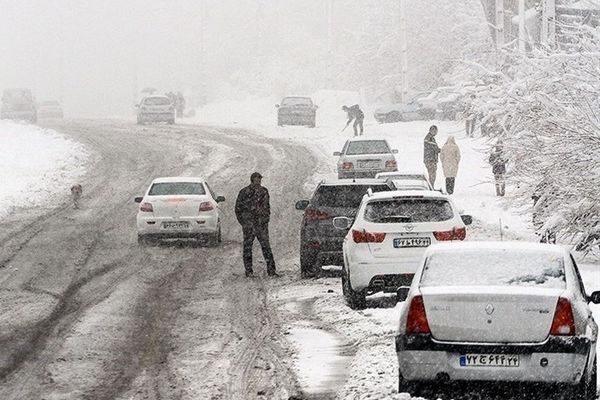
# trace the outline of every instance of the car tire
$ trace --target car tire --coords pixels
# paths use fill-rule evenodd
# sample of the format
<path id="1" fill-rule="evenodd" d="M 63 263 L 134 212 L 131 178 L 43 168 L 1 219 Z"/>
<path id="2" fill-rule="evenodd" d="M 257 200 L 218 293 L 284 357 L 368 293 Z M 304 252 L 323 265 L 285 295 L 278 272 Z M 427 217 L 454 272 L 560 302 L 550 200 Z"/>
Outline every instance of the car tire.
<path id="1" fill-rule="evenodd" d="M 423 385 L 419 382 L 408 381 L 404 379 L 401 373 L 399 373 L 398 386 L 398 393 L 407 393 L 413 397 L 418 397 L 422 394 L 423 390 Z"/>
<path id="2" fill-rule="evenodd" d="M 596 359 L 594 359 L 591 376 L 587 380 L 587 368 L 582 379 L 580 383 L 574 388 L 574 394 L 570 397 L 574 400 L 597 400 L 597 364 Z"/>
<path id="3" fill-rule="evenodd" d="M 315 268 L 317 263 L 316 260 L 317 259 L 316 255 L 310 254 L 310 255 L 305 252 L 301 250 L 300 257 L 300 270 L 302 278 L 310 278 L 315 276 L 316 274 Z"/>
<path id="4" fill-rule="evenodd" d="M 219 225 L 216 232 L 212 234 L 209 234 L 208 237 L 207 243 L 209 247 L 217 247 L 221 241 L 221 228 L 220 223 Z"/>
<path id="5" fill-rule="evenodd" d="M 146 247 L 156 245 L 157 242 L 156 239 L 152 238 L 147 235 L 138 235 L 138 245 L 141 246 Z"/>
<path id="6" fill-rule="evenodd" d="M 364 292 L 357 292 L 352 289 L 350 282 L 345 270 L 342 273 L 342 291 L 345 298 L 346 302 L 351 309 L 356 310 L 362 310 L 366 308 L 366 296 Z"/>

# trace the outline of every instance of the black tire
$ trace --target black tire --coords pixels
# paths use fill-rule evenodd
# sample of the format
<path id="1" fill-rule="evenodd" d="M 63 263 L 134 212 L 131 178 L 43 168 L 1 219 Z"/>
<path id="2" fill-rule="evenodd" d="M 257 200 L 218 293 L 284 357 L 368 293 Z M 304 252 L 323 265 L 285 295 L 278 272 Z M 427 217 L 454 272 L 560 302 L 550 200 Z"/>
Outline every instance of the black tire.
<path id="1" fill-rule="evenodd" d="M 145 247 L 152 246 L 156 245 L 157 242 L 156 239 L 150 237 L 146 235 L 138 235 L 138 245 L 141 246 Z"/>
<path id="2" fill-rule="evenodd" d="M 362 310 L 366 308 L 366 296 L 364 292 L 357 292 L 352 289 L 350 282 L 344 269 L 342 273 L 342 291 L 347 304 L 351 309 L 356 310 Z"/>
<path id="3" fill-rule="evenodd" d="M 314 277 L 316 274 L 317 258 L 316 254 L 307 254 L 308 252 L 301 250 L 300 257 L 300 270 L 302 278 L 307 278 Z"/>
<path id="4" fill-rule="evenodd" d="M 220 224 L 217 229 L 217 232 L 208 235 L 207 239 L 207 243 L 209 247 L 217 247 L 221 241 L 221 231 Z"/>
<path id="5" fill-rule="evenodd" d="M 597 400 L 597 363 L 595 358 L 594 360 L 590 379 L 587 379 L 587 368 L 582 379 L 580 383 L 574 388 L 574 394 L 570 397 L 574 400 Z"/>
<path id="6" fill-rule="evenodd" d="M 404 379 L 401 373 L 399 373 L 398 386 L 398 393 L 407 393 L 411 395 L 411 397 L 415 397 L 419 395 L 420 391 L 419 389 L 419 385 L 416 383 L 408 381 Z"/>

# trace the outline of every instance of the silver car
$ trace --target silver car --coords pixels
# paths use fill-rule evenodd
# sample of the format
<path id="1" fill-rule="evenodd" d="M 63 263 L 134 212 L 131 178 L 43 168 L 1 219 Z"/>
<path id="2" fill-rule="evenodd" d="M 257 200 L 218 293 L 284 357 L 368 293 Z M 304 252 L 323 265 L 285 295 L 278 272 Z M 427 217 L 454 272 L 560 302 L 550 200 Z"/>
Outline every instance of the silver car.
<path id="1" fill-rule="evenodd" d="M 397 162 L 394 155 L 399 151 L 391 148 L 385 139 L 380 139 L 361 137 L 355 137 L 346 142 L 341 152 L 334 152 L 334 156 L 339 157 L 337 164 L 338 179 L 357 178 L 374 178 L 379 172 L 390 172 L 397 171 Z"/>
<path id="2" fill-rule="evenodd" d="M 169 124 L 175 124 L 175 108 L 168 97 L 163 95 L 151 95 L 142 99 L 138 105 L 136 105 L 137 111 L 137 123 L 141 125 L 152 122 L 166 122 Z"/>
<path id="3" fill-rule="evenodd" d="M 592 316 L 589 303 L 600 303 L 600 291 L 587 296 L 575 261 L 571 254 L 560 246 L 534 243 L 488 242 L 464 242 L 431 246 L 426 252 L 422 263 L 415 275 L 406 304 L 401 313 L 396 341 L 396 349 L 399 363 L 399 391 L 417 395 L 435 384 L 442 388 L 451 381 L 557 384 L 569 394 L 569 399 L 586 400 L 596 399 L 596 346 L 598 327 Z"/>

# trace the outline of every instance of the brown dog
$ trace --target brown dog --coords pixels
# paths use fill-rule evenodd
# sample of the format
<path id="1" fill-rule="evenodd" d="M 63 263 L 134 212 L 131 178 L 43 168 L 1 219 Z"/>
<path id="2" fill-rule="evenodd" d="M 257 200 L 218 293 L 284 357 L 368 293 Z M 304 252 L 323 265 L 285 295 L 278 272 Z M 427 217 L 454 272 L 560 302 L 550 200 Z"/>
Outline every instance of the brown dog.
<path id="1" fill-rule="evenodd" d="M 71 195 L 74 207 L 74 208 L 79 209 L 79 202 L 81 198 L 82 194 L 82 187 L 80 184 L 76 184 L 71 187 Z"/>

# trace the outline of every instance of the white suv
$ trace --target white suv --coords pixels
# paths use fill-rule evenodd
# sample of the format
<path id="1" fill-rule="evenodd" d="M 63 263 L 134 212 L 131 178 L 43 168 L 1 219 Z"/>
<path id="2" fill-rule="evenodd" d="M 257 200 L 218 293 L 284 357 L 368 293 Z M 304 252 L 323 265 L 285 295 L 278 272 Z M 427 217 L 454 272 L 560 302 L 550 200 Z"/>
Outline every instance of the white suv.
<path id="1" fill-rule="evenodd" d="M 139 105 L 136 105 L 137 111 L 137 123 L 141 125 L 151 122 L 166 122 L 169 124 L 175 124 L 175 108 L 171 101 L 167 96 L 161 95 L 152 95 L 146 97 L 141 100 Z"/>
<path id="2" fill-rule="evenodd" d="M 377 173 L 397 171 L 397 162 L 394 155 L 399 151 L 391 148 L 386 140 L 360 136 L 351 139 L 346 142 L 341 152 L 334 152 L 334 156 L 339 157 L 337 164 L 338 179 L 353 178 L 374 178 Z"/>
<path id="3" fill-rule="evenodd" d="M 335 218 L 333 222 L 336 228 L 343 229 L 351 228 L 344 240 L 343 247 L 344 268 L 342 274 L 342 287 L 344 295 L 350 307 L 360 309 L 366 306 L 366 295 L 378 292 L 398 292 L 402 301 L 406 294 L 426 248 L 432 244 L 443 241 L 463 241 L 466 236 L 466 225 L 471 223 L 472 218 L 467 215 L 461 216 L 450 197 L 435 191 L 393 191 L 377 193 L 369 192 L 363 199 L 354 221 L 344 217 Z"/>
<path id="4" fill-rule="evenodd" d="M 221 210 L 219 204 L 226 199 L 222 196 L 216 196 L 206 181 L 200 178 L 184 177 L 169 177 L 167 178 L 157 178 L 151 183 L 144 196 L 135 198 L 135 202 L 140 204 L 137 216 L 137 224 L 138 240 L 141 245 L 150 244 L 162 239 L 197 239 L 207 241 L 214 246 L 221 241 Z"/>

